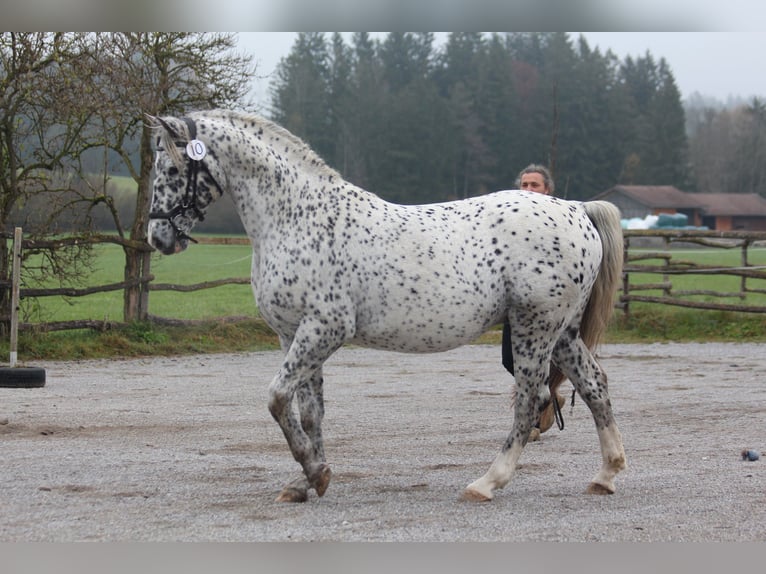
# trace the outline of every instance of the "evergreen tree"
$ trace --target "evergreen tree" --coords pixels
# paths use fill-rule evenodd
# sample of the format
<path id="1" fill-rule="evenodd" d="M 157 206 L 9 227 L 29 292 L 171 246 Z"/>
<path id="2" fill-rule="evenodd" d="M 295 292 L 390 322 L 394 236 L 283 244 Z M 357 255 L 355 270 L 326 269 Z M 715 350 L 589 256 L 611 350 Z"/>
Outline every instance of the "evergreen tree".
<path id="1" fill-rule="evenodd" d="M 483 37 L 480 33 L 450 33 L 441 61 L 440 80 L 440 91 L 446 99 L 449 112 L 450 137 L 446 146 L 451 155 L 451 165 L 450 184 L 452 197 L 462 198 L 485 193 L 487 189 L 486 168 L 494 162 L 485 138 L 487 134 L 480 102 L 482 94 L 482 72 L 487 70 L 483 62 L 485 55 L 485 45 Z"/>
<path id="2" fill-rule="evenodd" d="M 483 61 L 484 69 L 483 92 L 479 105 L 479 114 L 483 118 L 484 138 L 492 159 L 492 168 L 487 175 L 486 184 L 489 191 L 514 188 L 514 181 L 520 169 L 526 165 L 520 151 L 524 137 L 519 131 L 520 120 L 519 105 L 514 78 L 513 66 L 503 39 L 499 34 L 493 34 L 487 44 L 486 55 Z"/>
<path id="3" fill-rule="evenodd" d="M 548 163 L 555 121 L 554 116 L 554 96 L 552 88 L 545 75 L 545 53 L 550 34 L 536 33 L 511 33 L 506 36 L 506 44 L 512 66 L 514 83 L 518 104 L 518 124 L 514 127 L 518 138 L 511 159 L 516 173 L 530 163 Z"/>
<path id="4" fill-rule="evenodd" d="M 359 32 L 352 35 L 352 48 L 353 75 L 352 82 L 353 100 L 346 115 L 349 128 L 349 141 L 354 151 L 353 160 L 347 163 L 348 171 L 343 173 L 353 182 L 364 188 L 372 190 L 378 178 L 379 171 L 376 159 L 382 152 L 380 141 L 376 136 L 381 131 L 383 123 L 379 112 L 382 107 L 382 67 L 376 53 L 376 45 L 367 32 Z"/>
<path id="5" fill-rule="evenodd" d="M 544 155 L 538 158 L 529 158 L 536 163 L 547 163 L 554 179 L 558 182 L 557 191 L 558 195 L 569 195 L 569 183 L 577 191 L 580 187 L 578 163 L 583 159 L 578 156 L 589 125 L 586 110 L 588 104 L 585 99 L 585 86 L 579 80 L 580 62 L 568 35 L 564 33 L 553 33 L 546 36 L 542 53 L 543 61 L 539 97 L 541 105 L 541 129 L 539 136 L 542 144 L 546 144 Z"/>
<path id="6" fill-rule="evenodd" d="M 681 100 L 680 93 L 665 58 L 659 60 L 657 71 L 657 83 L 655 95 L 651 102 L 648 116 L 654 128 L 653 141 L 649 149 L 653 152 L 650 157 L 651 168 L 647 170 L 648 181 L 665 182 L 683 189 L 688 187 L 690 180 L 688 173 L 688 143 L 685 124 L 685 116 Z"/>
<path id="7" fill-rule="evenodd" d="M 554 171 L 558 194 L 573 199 L 586 199 L 618 183 L 674 184 L 682 187 L 688 184 L 687 145 L 679 93 L 668 64 L 647 55 L 620 62 L 613 53 L 591 50 L 583 37 L 573 41 L 566 33 L 449 34 L 446 43 L 437 51 L 431 33 L 392 33 L 376 41 L 368 33 L 355 33 L 348 48 L 340 34 L 333 35 L 330 48 L 321 33 L 302 33 L 289 56 L 281 62 L 273 88 L 274 119 L 308 141 L 317 152 L 353 182 L 390 200 L 409 204 L 471 196 L 512 186 L 517 172 L 530 162 L 547 163 Z"/>
<path id="8" fill-rule="evenodd" d="M 566 108 L 559 107 L 559 112 L 565 125 L 569 126 L 569 138 L 557 139 L 556 146 L 559 155 L 555 168 L 557 184 L 557 195 L 571 199 L 585 199 L 615 184 L 619 175 L 625 153 L 622 138 L 626 116 L 623 94 L 617 87 L 617 58 L 610 52 L 604 55 L 597 50 L 591 50 L 583 36 L 577 40 L 575 68 L 571 71 L 575 81 L 568 86 L 569 94 L 559 92 L 561 100 L 569 102 Z"/>
<path id="9" fill-rule="evenodd" d="M 417 34 L 413 33 L 391 32 L 381 44 L 379 53 L 384 73 L 384 81 L 387 88 L 394 93 L 417 81 L 426 79 L 430 72 L 430 63 L 433 40 L 433 33 L 423 33 Z"/>
<path id="10" fill-rule="evenodd" d="M 662 58 L 658 65 L 648 52 L 644 57 L 635 60 L 628 57 L 621 69 L 621 76 L 629 98 L 634 120 L 632 128 L 627 134 L 632 145 L 627 154 L 620 183 L 687 186 L 689 180 L 687 174 L 687 144 L 684 113 L 678 89 L 666 61 Z"/>
<path id="11" fill-rule="evenodd" d="M 438 114 L 439 103 L 431 83 L 432 34 L 392 33 L 379 46 L 378 52 L 380 76 L 375 123 L 379 128 L 371 136 L 371 147 L 370 162 L 375 161 L 376 167 L 369 180 L 371 189 L 385 198 L 402 203 L 417 203 L 432 199 L 431 191 L 438 176 L 431 164 L 438 155 L 432 148 L 434 134 L 438 133 L 439 125 L 433 121 L 434 114 Z"/>
<path id="12" fill-rule="evenodd" d="M 330 58 L 326 38 L 322 32 L 299 33 L 289 55 L 281 61 L 271 86 L 272 102 L 272 116 L 275 121 L 298 136 L 308 141 L 319 155 L 326 159 L 334 156 L 335 148 L 335 138 L 331 128 L 330 95 Z"/>
<path id="13" fill-rule="evenodd" d="M 336 32 L 332 37 L 332 52 L 330 61 L 329 101 L 330 119 L 329 131 L 335 136 L 335 147 L 333 155 L 327 158 L 328 162 L 343 173 L 348 173 L 350 164 L 354 163 L 352 136 L 350 130 L 355 112 L 354 100 L 354 92 L 352 82 L 352 67 L 351 50 L 345 45 L 341 34 Z"/>

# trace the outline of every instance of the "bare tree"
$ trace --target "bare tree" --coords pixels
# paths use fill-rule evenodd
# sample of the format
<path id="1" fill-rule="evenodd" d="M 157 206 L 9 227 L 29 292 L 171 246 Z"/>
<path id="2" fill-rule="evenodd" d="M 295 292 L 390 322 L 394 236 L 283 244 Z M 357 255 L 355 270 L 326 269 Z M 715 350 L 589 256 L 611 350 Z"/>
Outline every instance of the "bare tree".
<path id="1" fill-rule="evenodd" d="M 109 206 L 119 233 L 133 241 L 145 242 L 151 196 L 151 175 L 153 155 L 150 128 L 143 123 L 143 115 L 181 114 L 194 109 L 218 107 L 246 107 L 244 100 L 255 71 L 251 56 L 235 53 L 236 37 L 232 34 L 184 33 L 140 33 L 100 33 L 93 38 L 93 77 L 97 78 L 101 104 L 95 112 L 95 123 L 103 135 L 103 145 L 117 152 L 137 185 L 134 217 L 129 229 L 118 218 L 113 199 L 104 192 L 103 201 Z M 148 312 L 147 293 L 141 283 L 125 290 L 124 317 L 125 321 L 145 319 Z M 149 274 L 150 252 L 126 248 L 125 281 L 135 282 Z"/>
<path id="2" fill-rule="evenodd" d="M 217 107 L 248 107 L 244 100 L 254 73 L 251 56 L 237 54 L 235 34 L 177 33 L 94 33 L 90 34 L 2 33 L 0 37 L 0 224 L 4 230 L 21 211 L 45 233 L 57 232 L 66 212 L 67 231 L 87 232 L 90 212 L 103 204 L 111 215 L 125 253 L 124 279 L 133 286 L 125 291 L 123 314 L 126 321 L 146 318 L 148 302 L 142 279 L 149 275 L 150 249 L 145 240 L 151 196 L 152 145 L 150 129 L 144 125 L 143 115 L 182 114 L 193 109 Z M 136 183 L 135 207 L 132 218 L 122 220 L 108 180 L 118 162 Z M 47 255 L 59 257 L 56 263 L 47 265 L 48 276 L 71 277 L 72 271 L 84 274 L 82 253 L 70 255 L 68 262 L 52 249 Z M 8 278 L 7 248 L 0 250 L 0 280 Z M 1 301 L 0 315 L 8 315 L 8 297 Z M 88 242 L 74 243 L 77 250 L 87 249 Z M 89 166 L 82 161 L 89 151 Z M 93 165 L 94 152 L 101 160 Z"/>
<path id="3" fill-rule="evenodd" d="M 12 224 L 24 222 L 27 233 L 34 234 L 43 228 L 44 218 L 23 218 L 35 214 L 33 207 L 70 191 L 74 183 L 71 173 L 77 158 L 87 146 L 85 134 L 91 113 L 81 106 L 83 99 L 78 87 L 82 74 L 84 39 L 83 34 L 47 33 L 0 33 L 0 229 L 5 230 Z M 51 276 L 72 278 L 82 273 L 83 267 L 72 263 L 84 263 L 83 251 L 88 245 L 80 244 L 66 250 L 44 252 L 34 268 L 27 270 L 34 280 L 43 281 Z M 0 237 L 0 280 L 7 283 L 10 273 L 6 237 Z M 0 315 L 7 318 L 10 310 L 9 289 L 0 292 Z"/>
<path id="4" fill-rule="evenodd" d="M 726 193 L 761 193 L 766 183 L 766 105 L 756 97 L 748 104 L 729 109 L 715 109 L 711 107 L 693 110 L 694 124 L 690 139 L 690 156 L 695 186 L 698 191 Z"/>

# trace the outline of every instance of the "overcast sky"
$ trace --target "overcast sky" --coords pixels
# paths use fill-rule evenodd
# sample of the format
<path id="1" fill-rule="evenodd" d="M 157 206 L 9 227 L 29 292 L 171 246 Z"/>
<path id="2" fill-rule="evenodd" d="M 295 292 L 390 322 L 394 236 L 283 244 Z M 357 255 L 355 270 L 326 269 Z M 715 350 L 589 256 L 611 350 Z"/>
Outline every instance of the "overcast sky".
<path id="1" fill-rule="evenodd" d="M 277 30 L 345 29 L 350 30 L 421 30 L 425 29 L 460 30 L 499 29 L 512 31 L 584 29 L 598 31 L 585 33 L 591 46 L 612 50 L 619 57 L 644 55 L 648 51 L 656 58 L 664 57 L 668 62 L 684 99 L 697 92 L 725 103 L 730 96 L 746 99 L 756 96 L 766 97 L 766 78 L 761 61 L 766 53 L 766 0 L 376 0 L 370 3 L 359 0 L 200 0 L 135 0 L 129 3 L 105 3 L 101 0 L 24 0 L 2 14 L 4 29 L 36 30 L 96 29 L 171 30 L 237 32 L 241 37 L 240 47 L 254 55 L 259 75 L 268 77 L 258 81 L 254 87 L 261 103 L 266 103 L 269 81 L 268 76 L 293 45 L 295 33 Z"/>
<path id="2" fill-rule="evenodd" d="M 766 50 L 766 33 L 760 32 L 585 32 L 585 36 L 591 47 L 598 47 L 604 52 L 610 48 L 621 60 L 628 56 L 644 56 L 648 50 L 656 59 L 664 57 L 669 64 L 684 99 L 696 92 L 704 96 L 710 96 L 724 103 L 732 96 L 749 99 L 754 96 L 766 97 L 766 76 L 762 63 Z M 261 105 L 266 104 L 268 91 L 269 76 L 282 58 L 289 54 L 297 34 L 288 32 L 240 32 L 239 49 L 254 55 L 258 75 L 267 77 L 256 81 L 255 92 Z M 572 32 L 573 38 L 579 37 L 580 32 Z"/>

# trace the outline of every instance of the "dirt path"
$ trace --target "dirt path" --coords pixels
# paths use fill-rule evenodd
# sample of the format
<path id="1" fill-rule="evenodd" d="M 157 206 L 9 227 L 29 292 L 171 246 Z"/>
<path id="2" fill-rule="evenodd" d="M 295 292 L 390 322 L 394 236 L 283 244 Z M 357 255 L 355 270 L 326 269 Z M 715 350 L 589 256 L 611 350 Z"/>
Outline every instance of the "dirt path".
<path id="1" fill-rule="evenodd" d="M 157 541 L 382 540 L 453 541 L 693 541 L 766 540 L 766 459 L 744 463 L 739 454 L 744 447 L 766 452 L 766 353 L 760 344 L 659 344 L 655 345 L 604 345 L 599 354 L 610 379 L 613 406 L 624 438 L 629 468 L 617 477 L 617 494 L 603 497 L 582 494 L 600 464 L 597 436 L 588 410 L 579 399 L 564 410 L 566 429 L 553 429 L 526 448 L 515 480 L 488 505 L 460 502 L 462 488 L 485 471 L 510 430 L 509 377 L 501 370 L 498 347 L 472 346 L 436 355 L 405 355 L 350 348 L 338 352 L 326 365 L 326 450 L 335 475 L 326 496 L 295 505 L 274 503 L 279 488 L 299 470 L 266 407 L 266 388 L 279 362 L 278 352 L 71 363 L 44 363 L 49 381 L 43 389 L 0 389 L 0 541 L 152 540 Z"/>

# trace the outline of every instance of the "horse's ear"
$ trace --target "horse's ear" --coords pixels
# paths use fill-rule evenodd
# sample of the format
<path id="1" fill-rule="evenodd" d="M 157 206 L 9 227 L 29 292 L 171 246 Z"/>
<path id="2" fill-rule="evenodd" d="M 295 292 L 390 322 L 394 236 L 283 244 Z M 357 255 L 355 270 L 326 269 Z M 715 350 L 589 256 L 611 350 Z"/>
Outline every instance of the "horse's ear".
<path id="1" fill-rule="evenodd" d="M 160 124 L 173 138 L 180 139 L 183 137 L 175 128 L 171 126 L 171 124 L 162 118 L 158 117 L 156 118 Z"/>
<path id="2" fill-rule="evenodd" d="M 168 121 L 158 116 L 153 116 L 145 112 L 144 117 L 149 125 L 154 128 L 161 126 L 168 134 L 171 138 L 179 140 L 186 138 L 186 135 L 180 132 Z"/>

